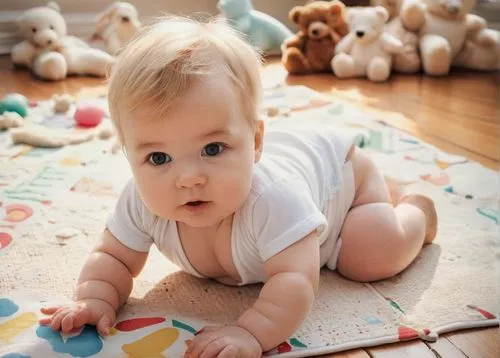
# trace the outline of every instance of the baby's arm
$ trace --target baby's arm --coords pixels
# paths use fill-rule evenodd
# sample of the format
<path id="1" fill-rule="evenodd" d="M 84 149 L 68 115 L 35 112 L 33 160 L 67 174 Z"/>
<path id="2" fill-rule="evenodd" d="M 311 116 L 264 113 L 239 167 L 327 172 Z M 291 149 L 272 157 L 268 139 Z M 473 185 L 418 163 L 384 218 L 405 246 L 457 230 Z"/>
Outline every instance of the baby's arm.
<path id="1" fill-rule="evenodd" d="M 242 314 L 238 321 L 236 326 L 206 327 L 193 339 L 186 352 L 185 357 L 194 358 L 205 356 L 209 357 L 222 356 L 233 356 L 253 358 L 261 356 L 263 351 L 267 351 L 275 347 L 290 337 L 299 327 L 311 309 L 318 286 L 319 276 L 319 247 L 316 234 L 312 233 L 267 261 L 265 269 L 269 277 L 253 307 Z"/>
<path id="2" fill-rule="evenodd" d="M 96 325 L 101 334 L 106 334 L 114 322 L 117 310 L 127 301 L 133 286 L 133 277 L 137 276 L 144 266 L 148 253 L 138 252 L 130 249 L 117 240 L 109 231 L 105 230 L 100 241 L 90 254 L 81 272 L 76 286 L 73 305 L 61 307 L 51 307 L 42 309 L 43 313 L 52 315 L 39 321 L 43 324 L 50 324 L 53 329 L 68 332 L 72 329 L 87 323 Z"/>
<path id="3" fill-rule="evenodd" d="M 316 233 L 312 233 L 267 261 L 265 265 L 266 272 L 269 278 L 263 288 L 255 304 L 240 317 L 237 324 L 251 333 L 261 344 L 263 352 L 273 348 L 290 337 L 300 326 L 312 307 L 313 302 L 318 289 L 320 267 L 319 246 Z"/>

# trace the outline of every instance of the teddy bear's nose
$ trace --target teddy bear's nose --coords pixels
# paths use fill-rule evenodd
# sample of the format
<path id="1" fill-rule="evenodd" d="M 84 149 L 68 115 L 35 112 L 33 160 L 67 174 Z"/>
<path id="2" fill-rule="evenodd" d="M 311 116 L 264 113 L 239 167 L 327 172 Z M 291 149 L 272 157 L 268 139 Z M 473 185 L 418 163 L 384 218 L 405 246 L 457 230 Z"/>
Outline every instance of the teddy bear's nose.
<path id="1" fill-rule="evenodd" d="M 48 40 L 47 43 L 48 45 L 52 45 L 52 40 Z"/>
<path id="2" fill-rule="evenodd" d="M 319 34 L 319 30 L 318 29 L 314 29 L 313 31 L 312 29 L 312 33 L 314 36 L 318 36 Z"/>
<path id="3" fill-rule="evenodd" d="M 358 38 L 362 38 L 364 35 L 364 31 L 356 31 L 356 35 Z"/>
<path id="4" fill-rule="evenodd" d="M 130 21 L 129 17 L 125 16 L 122 17 L 122 22 L 126 23 Z"/>
<path id="5" fill-rule="evenodd" d="M 452 4 L 447 7 L 449 13 L 453 15 L 457 14 L 460 10 L 459 6 Z"/>

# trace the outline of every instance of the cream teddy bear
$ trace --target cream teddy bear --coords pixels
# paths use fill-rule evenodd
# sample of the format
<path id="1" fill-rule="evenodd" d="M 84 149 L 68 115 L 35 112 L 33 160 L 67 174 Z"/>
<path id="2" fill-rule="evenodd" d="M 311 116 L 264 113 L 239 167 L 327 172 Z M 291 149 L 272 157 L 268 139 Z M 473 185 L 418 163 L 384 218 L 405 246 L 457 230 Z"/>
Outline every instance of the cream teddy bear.
<path id="1" fill-rule="evenodd" d="M 370 6 L 383 6 L 389 11 L 389 20 L 385 27 L 385 31 L 400 40 L 403 44 L 403 48 L 402 52 L 393 56 L 393 70 L 402 73 L 415 73 L 421 70 L 421 62 L 418 50 L 418 38 L 417 33 L 406 29 L 399 17 L 399 13 L 403 0 L 370 0 Z"/>
<path id="2" fill-rule="evenodd" d="M 99 14 L 97 19 L 96 30 L 92 37 L 92 40 L 101 39 L 104 41 L 105 48 L 108 53 L 115 55 L 132 39 L 140 29 L 142 25 L 139 19 L 138 11 L 135 6 L 127 2 L 117 1 L 109 6 L 106 10 Z"/>
<path id="3" fill-rule="evenodd" d="M 500 70 L 500 32 L 486 27 L 487 25 L 485 19 L 473 14 L 468 14 L 466 19 L 469 29 L 464 45 L 453 61 L 453 66 L 475 70 L 490 71 Z"/>
<path id="4" fill-rule="evenodd" d="M 468 34 L 480 30 L 482 25 L 477 21 L 470 21 L 469 14 L 476 4 L 476 0 L 408 0 L 403 3 L 400 12 L 400 18 L 407 29 L 419 31 L 419 45 L 423 68 L 426 73 L 432 75 L 447 75 L 454 60 L 462 49 Z M 487 32 L 481 32 L 482 42 L 493 43 L 492 33 Z"/>
<path id="5" fill-rule="evenodd" d="M 361 76 L 367 76 L 370 80 L 379 82 L 387 80 L 391 74 L 392 55 L 402 52 L 403 46 L 402 42 L 393 36 L 383 31 L 384 27 L 389 17 L 388 11 L 382 6 L 370 7 L 349 8 L 347 12 L 347 22 L 349 25 L 350 32 L 338 43 L 335 51 L 336 53 L 331 62 L 332 68 L 335 75 L 340 78 L 345 78 Z"/>
<path id="6" fill-rule="evenodd" d="M 40 78 L 48 80 L 62 80 L 68 75 L 83 75 L 106 76 L 107 67 L 113 62 L 113 57 L 103 51 L 91 48 L 83 41 L 75 37 L 66 35 L 67 31 L 65 20 L 60 13 L 59 6 L 54 2 L 49 2 L 46 6 L 34 7 L 24 12 L 18 19 L 19 27 L 24 40 L 12 48 L 11 59 L 15 65 L 28 67 Z"/>

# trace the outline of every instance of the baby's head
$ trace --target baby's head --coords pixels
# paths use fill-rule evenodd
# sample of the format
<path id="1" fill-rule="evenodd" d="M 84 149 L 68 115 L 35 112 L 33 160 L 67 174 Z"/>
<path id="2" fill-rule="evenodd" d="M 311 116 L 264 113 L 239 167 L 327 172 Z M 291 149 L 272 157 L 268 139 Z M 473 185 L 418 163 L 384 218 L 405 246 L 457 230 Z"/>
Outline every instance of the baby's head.
<path id="1" fill-rule="evenodd" d="M 191 226 L 204 227 L 215 225 L 230 215 L 242 205 L 250 190 L 253 166 L 259 159 L 262 147 L 263 125 L 258 115 L 261 95 L 260 71 L 260 58 L 253 48 L 228 25 L 220 21 L 201 23 L 194 20 L 173 17 L 163 19 L 144 29 L 123 51 L 114 65 L 110 79 L 108 96 L 111 115 L 130 164 L 141 196 L 148 208 L 158 216 L 186 223 Z"/>

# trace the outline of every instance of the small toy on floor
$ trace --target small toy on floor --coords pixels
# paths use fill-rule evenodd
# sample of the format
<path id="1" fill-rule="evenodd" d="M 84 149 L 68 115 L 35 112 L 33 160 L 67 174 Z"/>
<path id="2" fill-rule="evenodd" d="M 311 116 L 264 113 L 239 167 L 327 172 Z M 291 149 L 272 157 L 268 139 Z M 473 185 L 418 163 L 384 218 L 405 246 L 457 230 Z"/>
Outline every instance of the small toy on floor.
<path id="1" fill-rule="evenodd" d="M 342 78 L 365 76 L 372 81 L 379 82 L 387 80 L 391 74 L 392 64 L 392 55 L 402 52 L 403 46 L 402 42 L 388 33 L 384 32 L 384 26 L 388 20 L 389 14 L 387 10 L 381 6 L 376 7 L 354 8 L 349 9 L 347 21 L 350 27 L 350 31 L 348 35 L 341 40 L 336 49 L 336 54 L 332 60 L 331 64 L 333 71 L 337 77 Z"/>
<path id="2" fill-rule="evenodd" d="M 27 98 L 21 94 L 15 93 L 10 93 L 4 96 L 0 102 L 0 114 L 7 112 L 15 112 L 22 117 L 26 117 L 28 111 L 28 107 L 29 103 Z"/>
<path id="3" fill-rule="evenodd" d="M 54 103 L 53 109 L 55 113 L 64 113 L 68 112 L 71 107 L 75 102 L 75 98 L 72 96 L 68 94 L 57 94 L 52 97 L 52 99 Z"/>
<path id="4" fill-rule="evenodd" d="M 265 55 L 281 54 L 281 45 L 285 39 L 293 36 L 293 33 L 283 24 L 276 19 L 262 12 L 255 10 L 250 0 L 219 0 L 217 6 L 220 11 L 230 24 L 247 36 L 249 41 Z"/>
<path id="5" fill-rule="evenodd" d="M 76 110 L 74 116 L 75 121 L 79 126 L 84 127 L 90 128 L 95 127 L 101 123 L 106 113 L 101 108 L 94 106 L 79 106 Z"/>
<path id="6" fill-rule="evenodd" d="M 23 125 L 23 117 L 22 117 L 16 112 L 11 112 L 7 111 L 0 115 L 0 130 L 2 130 L 19 127 Z"/>

